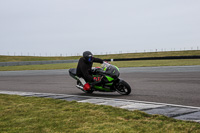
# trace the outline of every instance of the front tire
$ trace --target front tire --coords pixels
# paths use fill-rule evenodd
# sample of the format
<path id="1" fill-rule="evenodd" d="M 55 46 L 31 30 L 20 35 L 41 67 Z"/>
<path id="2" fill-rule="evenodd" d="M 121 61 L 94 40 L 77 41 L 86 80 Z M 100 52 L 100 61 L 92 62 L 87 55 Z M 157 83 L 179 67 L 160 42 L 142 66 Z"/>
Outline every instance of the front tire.
<path id="1" fill-rule="evenodd" d="M 118 82 L 115 86 L 116 91 L 120 94 L 123 95 L 129 95 L 131 92 L 131 88 L 128 83 L 122 80 L 120 80 L 119 83 Z"/>

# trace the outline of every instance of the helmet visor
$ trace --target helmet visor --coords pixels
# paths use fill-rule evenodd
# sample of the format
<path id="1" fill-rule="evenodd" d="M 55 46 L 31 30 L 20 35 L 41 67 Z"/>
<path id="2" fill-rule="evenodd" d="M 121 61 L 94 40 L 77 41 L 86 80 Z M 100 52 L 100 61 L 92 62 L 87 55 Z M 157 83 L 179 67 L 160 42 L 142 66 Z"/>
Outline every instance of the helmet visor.
<path id="1" fill-rule="evenodd" d="M 90 62 L 91 62 L 93 57 L 91 56 L 93 55 L 89 55 L 88 60 Z"/>

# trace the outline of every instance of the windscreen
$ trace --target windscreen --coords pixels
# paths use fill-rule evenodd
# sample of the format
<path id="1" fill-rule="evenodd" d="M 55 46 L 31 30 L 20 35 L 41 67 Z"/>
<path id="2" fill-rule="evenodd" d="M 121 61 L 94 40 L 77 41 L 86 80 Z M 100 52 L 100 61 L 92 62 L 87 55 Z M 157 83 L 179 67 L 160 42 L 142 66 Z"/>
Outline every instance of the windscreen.
<path id="1" fill-rule="evenodd" d="M 105 73 L 110 76 L 114 78 L 115 78 L 119 77 L 120 73 L 119 74 L 119 69 L 115 66 L 105 62 L 102 64 L 102 67 Z"/>

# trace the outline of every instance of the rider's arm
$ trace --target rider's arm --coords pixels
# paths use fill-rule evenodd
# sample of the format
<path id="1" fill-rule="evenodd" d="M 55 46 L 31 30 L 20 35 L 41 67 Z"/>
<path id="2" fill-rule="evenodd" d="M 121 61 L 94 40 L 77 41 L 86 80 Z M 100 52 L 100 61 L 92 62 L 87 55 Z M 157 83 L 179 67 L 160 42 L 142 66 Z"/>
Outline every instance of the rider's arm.
<path id="1" fill-rule="evenodd" d="M 101 63 L 102 65 L 103 61 L 103 60 L 99 58 L 95 58 L 95 56 L 93 62 Z"/>

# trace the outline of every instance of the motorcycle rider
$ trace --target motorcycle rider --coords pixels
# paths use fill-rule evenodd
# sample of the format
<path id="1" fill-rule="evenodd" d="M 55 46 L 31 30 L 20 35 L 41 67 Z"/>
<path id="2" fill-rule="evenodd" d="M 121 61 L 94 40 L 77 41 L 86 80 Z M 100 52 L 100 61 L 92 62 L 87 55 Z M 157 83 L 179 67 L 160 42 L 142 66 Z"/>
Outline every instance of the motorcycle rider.
<path id="1" fill-rule="evenodd" d="M 90 51 L 86 51 L 84 52 L 83 53 L 83 57 L 80 58 L 77 66 L 77 73 L 76 71 L 77 76 L 81 77 L 82 78 L 87 82 L 95 82 L 100 81 L 100 77 L 93 77 L 92 74 L 91 67 L 92 69 L 93 62 L 101 63 L 102 65 L 103 61 L 102 59 L 93 57 L 93 55 Z"/>

